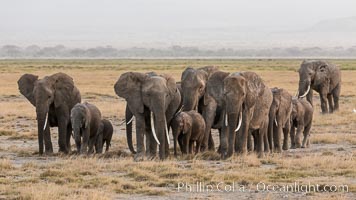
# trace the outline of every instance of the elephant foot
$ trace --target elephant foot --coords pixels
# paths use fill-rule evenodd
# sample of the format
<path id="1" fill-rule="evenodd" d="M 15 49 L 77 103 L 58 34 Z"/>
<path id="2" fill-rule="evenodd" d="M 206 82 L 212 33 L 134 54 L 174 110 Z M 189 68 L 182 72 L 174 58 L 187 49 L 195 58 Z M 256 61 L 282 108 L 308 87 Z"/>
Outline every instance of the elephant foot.
<path id="1" fill-rule="evenodd" d="M 282 149 L 280 147 L 276 147 L 274 150 L 275 153 L 281 153 L 282 151 Z"/>
<path id="2" fill-rule="evenodd" d="M 136 155 L 135 153 L 134 160 L 134 161 L 139 162 L 144 160 L 144 153 L 137 153 Z"/>
<path id="3" fill-rule="evenodd" d="M 47 151 L 43 154 L 46 156 L 50 156 L 54 155 L 53 151 L 51 152 L 52 151 Z"/>
<path id="4" fill-rule="evenodd" d="M 288 150 L 288 146 L 283 146 L 282 150 L 283 149 L 284 150 Z"/>
<path id="5" fill-rule="evenodd" d="M 154 160 L 156 158 L 155 154 L 149 154 L 151 153 L 147 154 L 146 158 L 147 156 L 147 160 Z"/>
<path id="6" fill-rule="evenodd" d="M 258 154 L 258 158 L 264 158 L 265 154 L 264 156 L 264 152 L 259 152 Z"/>

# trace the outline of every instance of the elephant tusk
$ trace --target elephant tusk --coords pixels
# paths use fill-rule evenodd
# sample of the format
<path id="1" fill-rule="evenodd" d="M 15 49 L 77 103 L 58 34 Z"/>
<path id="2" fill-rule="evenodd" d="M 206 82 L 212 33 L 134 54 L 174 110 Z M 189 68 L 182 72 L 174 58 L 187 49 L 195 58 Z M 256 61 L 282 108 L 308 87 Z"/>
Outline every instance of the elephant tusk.
<path id="1" fill-rule="evenodd" d="M 299 93 L 299 91 L 298 89 L 295 95 L 295 97 L 298 97 Z"/>
<path id="2" fill-rule="evenodd" d="M 160 144 L 160 143 L 158 139 L 155 131 L 154 122 L 153 118 L 154 118 L 152 111 L 151 113 L 151 128 L 153 135 L 153 136 L 159 146 Z"/>
<path id="3" fill-rule="evenodd" d="M 169 132 L 166 120 L 165 118 L 165 126 L 167 141 L 169 145 L 170 143 Z"/>
<path id="4" fill-rule="evenodd" d="M 242 123 L 242 110 L 240 113 L 238 126 L 237 127 L 235 130 L 236 133 L 240 128 Z"/>
<path id="5" fill-rule="evenodd" d="M 277 120 L 275 118 L 274 122 L 275 121 L 276 126 L 278 126 Z"/>
<path id="6" fill-rule="evenodd" d="M 128 125 L 133 121 L 134 117 L 133 115 L 132 117 L 126 124 Z"/>
<path id="7" fill-rule="evenodd" d="M 179 110 L 178 110 L 174 116 L 176 116 L 180 113 L 182 112 L 184 105 L 182 105 Z"/>
<path id="8" fill-rule="evenodd" d="M 47 125 L 48 119 L 48 111 L 46 114 L 45 123 L 43 129 L 44 130 L 45 130 Z"/>
<path id="9" fill-rule="evenodd" d="M 309 93 L 310 89 L 310 85 L 308 85 L 308 88 L 306 92 L 301 96 L 299 97 L 302 98 L 304 97 Z"/>
<path id="10" fill-rule="evenodd" d="M 225 116 L 225 125 L 227 128 L 228 124 L 228 115 L 226 111 Z"/>

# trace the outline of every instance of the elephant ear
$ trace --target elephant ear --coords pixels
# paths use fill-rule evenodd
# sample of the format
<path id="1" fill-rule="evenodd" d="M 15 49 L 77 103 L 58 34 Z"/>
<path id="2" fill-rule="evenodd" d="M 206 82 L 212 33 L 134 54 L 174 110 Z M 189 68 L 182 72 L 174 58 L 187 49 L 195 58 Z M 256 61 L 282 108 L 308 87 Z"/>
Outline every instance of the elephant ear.
<path id="1" fill-rule="evenodd" d="M 26 97 L 30 102 L 32 105 L 36 106 L 36 104 L 33 92 L 34 88 L 34 85 L 37 80 L 38 80 L 38 76 L 31 74 L 25 74 L 21 76 L 17 83 L 18 83 L 18 87 L 20 91 L 20 93 Z"/>
<path id="2" fill-rule="evenodd" d="M 140 113 L 144 113 L 144 108 L 143 104 L 141 88 L 142 84 L 146 79 L 149 75 L 136 72 L 129 72 L 122 74 L 119 79 L 115 84 L 114 89 L 116 94 L 124 99 L 129 103 L 127 104 L 129 108 L 133 113 L 136 111 Z"/>
<path id="3" fill-rule="evenodd" d="M 175 94 L 178 90 L 175 80 L 172 76 L 166 74 L 162 74 L 164 75 L 161 75 L 161 77 L 165 78 L 167 82 L 167 87 L 171 96 Z"/>
<path id="4" fill-rule="evenodd" d="M 66 104 L 72 101 L 70 99 L 71 97 L 73 92 L 74 86 L 74 82 L 72 78 L 66 74 L 62 73 L 57 73 L 49 77 L 53 83 L 54 93 L 54 101 L 55 107 L 58 107 L 63 104 Z"/>

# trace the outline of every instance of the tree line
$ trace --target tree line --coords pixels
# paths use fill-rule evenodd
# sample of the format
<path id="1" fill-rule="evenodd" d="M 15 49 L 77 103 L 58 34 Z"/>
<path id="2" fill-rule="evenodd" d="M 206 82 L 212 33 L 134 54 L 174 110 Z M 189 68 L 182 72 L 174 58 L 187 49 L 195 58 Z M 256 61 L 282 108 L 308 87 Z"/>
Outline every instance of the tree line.
<path id="1" fill-rule="evenodd" d="M 35 45 L 24 47 L 13 45 L 5 45 L 0 48 L 0 58 L 140 58 L 171 57 L 175 58 L 184 57 L 233 57 L 242 58 L 265 57 L 287 57 L 326 57 L 349 58 L 356 58 L 356 45 L 348 48 L 341 47 L 325 48 L 316 47 L 302 48 L 297 47 L 279 48 L 249 49 L 236 49 L 230 48 L 208 49 L 203 49 L 196 47 L 173 46 L 166 48 L 143 48 L 135 47 L 123 49 L 115 48 L 111 46 L 101 46 L 93 48 L 68 48 L 63 45 L 59 45 L 47 47 L 42 47 Z"/>

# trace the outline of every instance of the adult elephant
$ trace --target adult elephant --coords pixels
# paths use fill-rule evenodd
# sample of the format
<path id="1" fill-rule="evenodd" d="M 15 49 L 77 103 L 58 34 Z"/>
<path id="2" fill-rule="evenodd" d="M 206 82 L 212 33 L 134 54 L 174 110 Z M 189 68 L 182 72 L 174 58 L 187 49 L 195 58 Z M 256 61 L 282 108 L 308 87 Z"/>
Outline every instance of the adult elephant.
<path id="1" fill-rule="evenodd" d="M 168 125 L 179 107 L 180 103 L 180 94 L 176 86 L 175 80 L 172 77 L 164 75 L 160 76 L 149 76 L 151 75 L 135 72 L 128 72 L 121 75 L 115 84 L 114 88 L 117 95 L 123 98 L 127 101 L 127 106 L 130 112 L 134 115 L 136 122 L 136 129 L 137 151 L 135 155 L 135 160 L 139 161 L 144 159 L 144 134 L 146 137 L 146 153 L 148 158 L 154 158 L 156 153 L 157 143 L 159 146 L 159 155 L 160 159 L 165 159 L 168 154 L 168 146 L 169 140 L 168 129 Z"/>
<path id="2" fill-rule="evenodd" d="M 208 66 L 196 69 L 189 67 L 184 70 L 181 77 L 181 86 L 183 93 L 182 92 L 183 98 L 183 111 L 196 110 L 203 115 L 204 120 L 210 117 L 206 111 L 207 107 L 205 106 L 203 101 L 205 93 L 206 84 L 211 74 L 217 71 L 219 69 L 214 66 Z M 206 129 L 202 146 L 203 151 L 209 148 L 209 150 L 215 150 L 213 139 L 212 139 L 210 127 L 207 126 Z"/>
<path id="3" fill-rule="evenodd" d="M 132 140 L 132 123 L 134 119 L 134 115 L 133 114 L 130 110 L 128 106 L 129 105 L 126 105 L 125 114 L 125 120 L 126 130 L 127 142 L 129 149 L 132 154 L 136 154 L 136 152 L 133 145 Z M 182 103 L 182 93 L 181 84 L 180 82 L 176 82 L 176 86 L 179 92 L 180 92 L 181 97 L 181 101 Z M 148 72 L 150 73 L 145 73 L 149 76 L 157 76 L 157 74 L 153 72 Z M 181 103 L 179 107 L 181 110 L 182 106 Z"/>
<path id="4" fill-rule="evenodd" d="M 227 134 L 222 134 L 222 131 L 226 131 L 226 128 L 224 128 L 224 115 L 225 111 L 223 90 L 224 88 L 224 80 L 230 73 L 219 71 L 212 73 L 212 74 L 207 82 L 206 87 L 206 91 L 204 95 L 203 102 L 204 113 L 206 125 L 205 134 L 206 135 L 210 134 L 211 127 L 219 130 L 220 141 L 222 139 L 221 137 Z M 220 148 L 218 150 L 220 153 Z"/>
<path id="5" fill-rule="evenodd" d="M 45 153 L 53 153 L 53 150 L 50 133 L 50 127 L 58 127 L 59 136 L 58 140 L 60 152 L 68 153 L 70 150 L 70 139 L 72 131 L 70 116 L 70 113 L 75 104 L 80 103 L 81 99 L 80 92 L 75 86 L 72 78 L 66 74 L 62 73 L 57 73 L 50 76 L 47 76 L 42 79 L 38 79 L 38 76 L 30 74 L 23 74 L 18 81 L 18 86 L 21 94 L 25 96 L 36 109 L 38 132 L 39 154 L 43 154 L 44 146 L 45 144 Z"/>
<path id="6" fill-rule="evenodd" d="M 288 91 L 282 88 L 272 88 L 271 90 L 273 95 L 273 99 L 272 104 L 270 108 L 269 115 L 268 141 L 269 143 L 270 151 L 281 152 L 282 150 L 281 142 L 282 132 L 284 133 L 283 142 L 283 150 L 288 150 L 288 140 L 290 129 L 290 121 L 292 110 L 292 95 L 288 93 Z"/>
<path id="7" fill-rule="evenodd" d="M 341 73 L 339 68 L 335 65 L 325 61 L 317 60 L 311 61 L 303 61 L 300 67 L 299 72 L 299 87 L 298 91 L 299 97 L 307 97 L 307 99 L 313 106 L 313 90 L 319 93 L 320 96 L 322 113 L 324 114 L 328 112 L 328 108 L 327 104 L 329 104 L 329 112 L 331 113 L 335 110 L 339 110 L 339 99 L 341 88 Z"/>
<path id="8" fill-rule="evenodd" d="M 232 73 L 224 79 L 225 112 L 225 122 L 228 128 L 228 136 L 221 140 L 221 149 L 222 157 L 225 158 L 232 156 L 234 150 L 236 133 L 241 128 L 238 134 L 238 152 L 242 154 L 247 154 L 247 143 L 249 132 L 254 135 L 256 147 L 259 157 L 263 157 L 264 143 L 267 139 L 267 133 L 270 107 L 272 103 L 273 98 L 271 90 L 267 87 L 261 78 L 255 72 L 241 72 L 239 73 Z M 269 148 L 266 142 L 266 149 L 270 149 Z"/>

